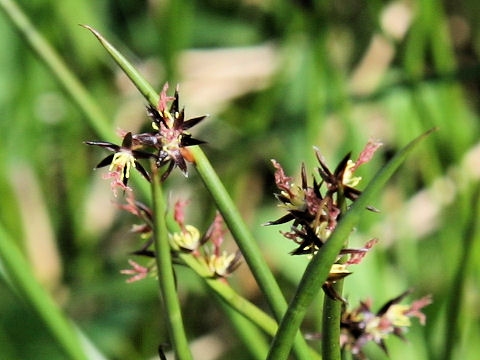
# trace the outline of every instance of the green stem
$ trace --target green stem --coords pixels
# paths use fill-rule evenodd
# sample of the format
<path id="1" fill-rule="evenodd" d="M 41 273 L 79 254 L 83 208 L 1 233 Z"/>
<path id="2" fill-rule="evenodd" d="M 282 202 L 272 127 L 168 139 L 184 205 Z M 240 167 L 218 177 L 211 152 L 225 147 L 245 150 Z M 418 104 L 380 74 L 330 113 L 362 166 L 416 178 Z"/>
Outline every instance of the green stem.
<path id="1" fill-rule="evenodd" d="M 167 321 L 170 337 L 177 359 L 182 360 L 189 360 L 193 359 L 188 346 L 188 343 L 184 329 L 180 306 L 175 286 L 175 282 L 172 264 L 168 234 L 165 217 L 166 209 L 163 197 L 160 178 L 158 171 L 154 168 L 152 180 L 152 192 L 154 215 L 154 242 L 158 272 L 158 278 L 163 300 L 164 310 Z"/>
<path id="2" fill-rule="evenodd" d="M 64 316 L 50 296 L 40 284 L 36 280 L 30 266 L 5 230 L 0 225 L 0 260 L 12 286 L 40 317 L 43 321 L 50 332 L 69 359 L 80 360 L 86 360 L 87 358 L 81 345 L 79 338 L 72 325 Z"/>
<path id="3" fill-rule="evenodd" d="M 88 124 L 97 135 L 100 138 L 105 141 L 117 142 L 118 138 L 115 137 L 109 120 L 102 109 L 79 80 L 69 69 L 63 60 L 47 41 L 35 28 L 30 21 L 18 6 L 11 0 L 0 0 L 0 6 L 14 26 L 41 61 L 45 64 L 73 101 L 84 114 Z M 149 193 L 148 185 L 143 178 L 134 172 L 132 176 L 140 190 L 145 196 Z"/>
<path id="4" fill-rule="evenodd" d="M 343 349 L 341 353 L 341 360 L 352 360 L 353 358 L 352 354 L 351 352 L 344 349 Z"/>
<path id="5" fill-rule="evenodd" d="M 191 153 L 194 155 L 196 168 L 207 189 L 213 198 L 227 225 L 234 237 L 244 257 L 266 298 L 270 305 L 276 319 L 280 320 L 284 314 L 286 309 L 286 302 L 276 281 L 261 254 L 260 248 L 246 226 L 233 202 L 219 178 L 208 160 L 199 147 L 191 148 Z"/>
<path id="6" fill-rule="evenodd" d="M 340 341 L 340 327 L 342 303 L 339 300 L 330 298 L 328 295 L 325 295 L 324 301 L 322 323 L 322 358 L 325 360 L 340 360 L 341 356 Z M 336 282 L 333 286 L 334 291 L 342 297 L 343 279 Z"/>
<path id="7" fill-rule="evenodd" d="M 474 247 L 476 238 L 478 240 L 480 236 L 480 184 L 477 184 L 472 194 L 471 205 L 473 209 L 470 213 L 470 218 L 464 235 L 462 252 L 458 267 L 451 287 L 450 296 L 448 307 L 445 337 L 445 345 L 443 355 L 443 360 L 452 360 L 455 347 L 460 341 L 460 327 L 462 304 L 465 297 L 465 292 L 466 282 L 468 278 L 466 275 L 469 271 L 475 255 Z"/>
<path id="8" fill-rule="evenodd" d="M 74 74 L 68 68 L 61 58 L 46 40 L 42 37 L 22 11 L 12 0 L 0 0 L 0 6 L 5 12 L 9 19 L 35 53 L 48 67 L 56 77 L 59 82 L 71 97 L 71 98 L 86 115 L 90 125 L 97 134 L 107 141 L 115 141 L 108 119 L 100 108 Z"/>
<path id="9" fill-rule="evenodd" d="M 309 263 L 293 298 L 284 317 L 280 323 L 279 329 L 271 345 L 268 359 L 273 360 L 278 360 L 287 359 L 295 336 L 310 304 L 327 278 L 331 267 L 343 246 L 346 239 L 355 225 L 360 220 L 360 215 L 364 210 L 371 198 L 378 193 L 380 189 L 394 173 L 407 156 L 416 146 L 422 140 L 435 129 L 431 129 L 415 139 L 411 142 L 398 153 L 380 170 L 364 191 L 341 220 L 327 242 L 318 252 Z"/>
<path id="10" fill-rule="evenodd" d="M 156 107 L 158 104 L 159 96 L 152 86 L 150 85 L 136 69 L 115 47 L 111 44 L 95 29 L 87 25 L 80 25 L 90 31 L 91 31 L 105 49 L 113 59 L 131 80 L 132 82 L 137 88 L 142 95 L 151 105 Z"/>
<path id="11" fill-rule="evenodd" d="M 325 295 L 324 301 L 322 323 L 322 358 L 325 360 L 340 360 L 341 356 L 340 341 L 340 328 L 342 304 L 338 299 L 333 299 L 327 295 Z M 339 221 L 347 211 L 346 199 L 344 195 L 343 186 L 340 186 L 337 195 L 337 202 L 340 210 Z M 343 287 L 343 279 L 336 281 L 333 285 L 333 289 L 341 298 Z M 348 241 L 344 241 L 344 247 L 347 247 Z M 342 258 L 339 262 L 344 262 Z"/>
<path id="12" fill-rule="evenodd" d="M 206 270 L 204 266 L 197 261 L 192 255 L 184 253 L 180 253 L 179 256 L 185 264 L 201 277 L 202 277 L 211 290 L 213 290 L 225 303 L 250 320 L 266 333 L 273 337 L 278 327 L 277 323 L 271 317 L 240 295 L 232 288 L 228 284 L 217 279 L 212 278 L 210 273 Z"/>

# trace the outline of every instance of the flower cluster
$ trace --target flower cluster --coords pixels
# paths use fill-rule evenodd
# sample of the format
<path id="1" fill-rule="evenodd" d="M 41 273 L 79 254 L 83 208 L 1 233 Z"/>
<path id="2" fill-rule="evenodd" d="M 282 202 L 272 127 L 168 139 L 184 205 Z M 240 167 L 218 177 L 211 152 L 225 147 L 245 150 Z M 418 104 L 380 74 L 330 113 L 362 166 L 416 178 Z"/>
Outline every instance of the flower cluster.
<path id="1" fill-rule="evenodd" d="M 201 235 L 200 231 L 195 227 L 184 222 L 184 208 L 188 203 L 183 201 L 179 201 L 175 204 L 174 211 L 174 218 L 179 226 L 179 231 L 169 234 L 170 241 L 174 256 L 180 252 L 185 253 L 189 253 L 196 258 L 198 262 L 202 264 L 211 276 L 217 278 L 224 278 L 230 275 L 241 263 L 241 254 L 239 250 L 234 253 L 230 253 L 221 250 L 221 246 L 224 240 L 223 219 L 218 213 L 213 222 L 204 235 Z M 143 241 L 142 246 L 131 254 L 151 258 L 155 258 L 155 252 L 151 248 L 153 244 L 152 231 L 153 227 L 152 222 L 152 211 L 144 204 L 135 200 L 131 191 L 127 191 L 126 204 L 119 205 L 119 207 L 133 214 L 142 220 L 142 224 L 138 224 L 133 226 L 131 231 L 140 235 Z M 143 267 L 132 260 L 128 260 L 133 269 L 123 270 L 120 273 L 133 276 L 126 281 L 131 282 L 140 280 L 155 272 L 156 269 L 154 261 L 147 267 Z"/>
<path id="2" fill-rule="evenodd" d="M 136 169 L 150 182 L 150 176 L 137 159 L 153 159 L 157 167 L 168 166 L 161 178 L 163 182 L 177 165 L 186 177 L 188 175 L 186 161 L 192 161 L 192 157 L 186 148 L 190 146 L 205 143 L 202 141 L 194 138 L 187 130 L 202 121 L 207 116 L 202 116 L 191 119 L 185 121 L 185 110 L 179 108 L 179 100 L 178 87 L 173 97 L 167 96 L 168 84 L 165 84 L 161 93 L 157 109 L 151 105 L 147 106 L 147 115 L 151 118 L 153 131 L 145 133 L 134 134 L 130 132 L 123 134 L 123 140 L 121 146 L 109 142 L 95 141 L 87 141 L 86 144 L 103 147 L 114 152 L 102 160 L 95 168 L 99 168 L 110 165 L 107 178 L 113 178 L 112 187 L 120 186 L 127 187 L 131 167 Z M 167 107 L 169 101 L 173 102 L 168 110 Z"/>
<path id="3" fill-rule="evenodd" d="M 290 231 L 281 233 L 287 238 L 295 242 L 299 246 L 290 253 L 294 255 L 313 255 L 323 246 L 335 228 L 341 214 L 347 206 L 346 201 L 355 201 L 362 192 L 354 187 L 360 182 L 361 178 L 354 175 L 355 170 L 361 165 L 369 161 L 377 149 L 382 145 L 378 142 L 369 141 L 355 162 L 351 160 L 351 153 L 347 154 L 340 162 L 332 173 L 328 167 L 318 149 L 314 149 L 320 166 L 316 168 L 320 179 L 313 176 L 313 184 L 309 186 L 305 165 L 301 165 L 301 185 L 295 184 L 293 178 L 286 175 L 282 167 L 276 160 L 272 160 L 275 171 L 275 181 L 280 192 L 275 195 L 280 202 L 280 206 L 288 213 L 277 220 L 269 222 L 265 225 L 276 225 L 293 221 Z M 369 249 L 376 243 L 376 239 L 369 242 L 361 249 L 343 249 L 338 256 L 350 255 L 350 259 L 343 263 L 334 264 L 331 269 L 329 277 L 323 286 L 324 291 L 331 297 L 339 300 L 346 301 L 336 293 L 332 286 L 334 282 L 352 273 L 346 269 L 348 265 L 359 263 Z"/>
<path id="4" fill-rule="evenodd" d="M 392 334 L 404 340 L 403 334 L 411 324 L 410 318 L 417 317 L 422 325 L 425 324 L 426 317 L 420 310 L 432 302 L 431 297 L 427 296 L 415 301 L 410 305 L 406 305 L 398 304 L 411 292 L 410 290 L 403 293 L 399 296 L 389 301 L 385 304 L 375 314 L 371 309 L 371 300 L 361 302 L 359 306 L 352 310 L 343 310 L 341 322 L 341 334 L 340 341 L 342 348 L 350 351 L 358 359 L 366 359 L 365 355 L 362 351 L 363 346 L 368 342 L 372 341 L 379 345 L 382 349 L 388 355 L 387 349 L 385 343 L 385 339 Z"/>
<path id="5" fill-rule="evenodd" d="M 380 147 L 382 143 L 370 141 L 360 155 L 357 161 L 352 162 L 350 153 L 345 156 L 333 172 L 330 171 L 317 148 L 316 156 L 320 165 L 316 170 L 321 178 L 320 182 L 313 176 L 313 185 L 309 185 L 304 163 L 301 168 L 301 186 L 294 183 L 293 178 L 286 176 L 282 167 L 276 160 L 272 160 L 275 170 L 275 181 L 280 193 L 275 195 L 280 202 L 280 206 L 286 210 L 287 214 L 277 220 L 269 222 L 265 225 L 272 225 L 281 224 L 293 221 L 291 231 L 282 234 L 287 238 L 296 242 L 299 246 L 290 253 L 293 255 L 314 254 L 326 241 L 335 228 L 341 211 L 341 202 L 347 199 L 355 201 L 362 192 L 354 187 L 361 181 L 361 177 L 354 177 L 354 173 L 357 168 L 371 159 L 375 151 Z"/>
<path id="6" fill-rule="evenodd" d="M 239 250 L 233 253 L 229 253 L 221 248 L 224 241 L 224 237 L 225 231 L 223 227 L 223 220 L 220 214 L 217 213 L 213 222 L 203 236 L 200 235 L 200 231 L 194 226 L 184 224 L 184 213 L 183 209 L 186 203 L 180 201 L 175 204 L 174 218 L 180 227 L 180 231 L 175 233 L 171 234 L 172 246 L 178 248 L 182 251 L 191 253 L 194 256 L 207 268 L 212 277 L 218 277 L 223 278 L 229 276 L 241 263 L 241 254 Z"/>

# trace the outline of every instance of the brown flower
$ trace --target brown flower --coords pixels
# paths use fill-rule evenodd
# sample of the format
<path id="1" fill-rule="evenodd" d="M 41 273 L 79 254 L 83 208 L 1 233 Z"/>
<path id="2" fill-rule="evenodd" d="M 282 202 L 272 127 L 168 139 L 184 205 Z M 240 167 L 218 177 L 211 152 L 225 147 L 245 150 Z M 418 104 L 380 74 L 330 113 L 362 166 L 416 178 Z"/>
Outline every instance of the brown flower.
<path id="1" fill-rule="evenodd" d="M 371 300 L 361 302 L 359 306 L 352 310 L 343 310 L 341 322 L 341 338 L 340 340 L 342 348 L 351 351 L 354 356 L 358 359 L 366 359 L 365 355 L 362 351 L 363 346 L 371 340 L 381 347 L 384 352 L 388 354 L 384 340 L 391 334 L 404 339 L 403 333 L 411 326 L 411 317 L 417 317 L 423 326 L 425 323 L 425 315 L 419 311 L 432 302 L 431 296 L 426 296 L 414 302 L 410 305 L 405 305 L 399 304 L 412 290 L 408 290 L 397 297 L 389 301 L 381 307 L 378 312 L 373 313 L 371 309 Z"/>
<path id="2" fill-rule="evenodd" d="M 85 143 L 89 145 L 100 146 L 114 152 L 114 154 L 109 155 L 102 160 L 96 167 L 97 168 L 105 167 L 105 166 L 110 165 L 109 170 L 110 175 L 108 176 L 116 180 L 121 180 L 126 187 L 130 175 L 130 171 L 132 167 L 136 169 L 150 182 L 150 176 L 137 159 L 146 159 L 156 157 L 153 154 L 137 150 L 133 150 L 132 146 L 133 144 L 132 132 L 128 132 L 124 137 L 121 146 L 109 142 L 93 141 L 86 141 Z"/>

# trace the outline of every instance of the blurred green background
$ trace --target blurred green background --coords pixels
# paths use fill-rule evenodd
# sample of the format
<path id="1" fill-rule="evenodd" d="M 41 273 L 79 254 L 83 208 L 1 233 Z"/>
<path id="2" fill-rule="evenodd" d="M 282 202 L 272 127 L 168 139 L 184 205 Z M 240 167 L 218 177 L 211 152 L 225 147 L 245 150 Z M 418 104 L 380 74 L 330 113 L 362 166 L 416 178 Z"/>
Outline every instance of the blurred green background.
<path id="1" fill-rule="evenodd" d="M 302 160 L 311 174 L 316 164 L 312 147 L 317 146 L 332 167 L 350 150 L 355 158 L 369 138 L 380 139 L 385 144 L 371 163 L 359 169 L 366 183 L 393 154 L 415 136 L 436 125 L 439 129 L 413 154 L 372 205 L 382 210 L 379 215 L 366 212 L 350 243 L 358 247 L 371 237 L 378 237 L 380 242 L 346 281 L 345 294 L 353 306 L 370 296 L 377 308 L 410 287 L 416 288 L 410 300 L 432 293 L 435 302 L 426 309 L 427 325 L 421 328 L 416 321 L 407 335 L 408 344 L 394 338 L 387 341 L 391 359 L 477 359 L 480 352 L 479 238 L 476 226 L 480 220 L 473 210 L 480 200 L 475 192 L 480 176 L 479 107 L 480 73 L 480 4 L 477 0 L 361 1 L 290 1 L 256 0 L 230 1 L 131 0 L 117 1 L 36 0 L 18 2 L 38 29 L 54 46 L 111 119 L 111 128 L 138 131 L 146 124 L 145 101 L 88 31 L 77 24 L 93 25 L 135 64 L 159 91 L 166 80 L 180 84 L 180 93 L 188 118 L 206 113 L 212 115 L 193 132 L 196 137 L 209 142 L 203 148 L 236 201 L 259 242 L 288 299 L 292 295 L 307 259 L 288 255 L 295 246 L 281 235 L 278 227 L 262 227 L 261 223 L 278 218 L 271 157 L 281 162 L 290 175 L 298 176 Z M 30 50 L 2 13 L 0 17 L 0 199 L 0 221 L 28 257 L 38 278 L 89 339 L 109 359 L 155 359 L 158 344 L 167 342 L 156 282 L 151 279 L 127 285 L 119 271 L 128 267 L 129 252 L 136 249 L 139 240 L 128 231 L 136 219 L 115 209 L 108 182 L 101 178 L 105 170 L 91 171 L 106 154 L 100 149 L 87 148 L 82 141 L 99 140 L 88 126 L 83 115 L 45 67 Z M 178 284 L 188 335 L 194 345 L 195 359 L 249 359 L 219 306 L 189 269 L 177 269 Z M 35 314 L 10 291 L 2 275 L 0 285 L 0 359 L 62 359 L 62 354 Z M 204 231 L 215 214 L 212 202 L 192 169 L 187 180 L 175 171 L 166 183 L 173 199 L 191 199 L 187 220 Z M 230 278 L 233 286 L 255 303 L 267 309 L 245 264 Z M 318 332 L 321 313 L 319 297 L 303 326 L 305 332 Z M 378 348 L 368 345 L 366 351 L 371 359 L 387 359 Z"/>

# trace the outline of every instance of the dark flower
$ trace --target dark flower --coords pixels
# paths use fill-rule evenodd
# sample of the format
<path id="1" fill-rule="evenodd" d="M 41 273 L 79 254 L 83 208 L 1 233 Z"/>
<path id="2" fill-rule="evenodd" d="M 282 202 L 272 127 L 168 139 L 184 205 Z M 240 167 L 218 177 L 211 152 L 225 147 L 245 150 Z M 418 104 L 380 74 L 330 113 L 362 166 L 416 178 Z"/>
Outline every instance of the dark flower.
<path id="1" fill-rule="evenodd" d="M 206 116 L 202 116 L 187 120 L 185 120 L 185 112 L 183 108 L 180 111 L 178 88 L 175 92 L 174 97 L 168 97 L 166 94 L 168 87 L 167 83 L 160 94 L 160 98 L 157 109 L 150 105 L 147 108 L 147 113 L 152 121 L 153 132 L 133 135 L 133 140 L 135 144 L 153 147 L 158 151 L 157 156 L 157 166 L 161 167 L 168 164 L 168 167 L 162 177 L 162 181 L 166 179 L 174 167 L 178 166 L 185 176 L 187 176 L 187 171 L 186 160 L 190 159 L 189 153 L 185 148 L 189 146 L 202 144 L 206 142 L 194 138 L 187 130 L 194 126 L 206 118 Z M 167 102 L 173 101 L 168 111 L 167 109 Z"/>
<path id="2" fill-rule="evenodd" d="M 131 167 L 135 168 L 150 182 L 150 176 L 137 159 L 155 158 L 154 154 L 132 149 L 133 141 L 132 133 L 128 132 L 124 137 L 121 146 L 109 142 L 93 141 L 86 141 L 85 144 L 103 147 L 115 153 L 110 155 L 108 155 L 95 167 L 98 168 L 104 167 L 110 164 L 108 177 L 112 178 L 116 181 L 121 181 L 125 187 L 127 185 Z"/>
<path id="3" fill-rule="evenodd" d="M 149 158 L 154 159 L 157 167 L 168 166 L 162 177 L 162 182 L 167 178 L 175 166 L 178 166 L 185 176 L 187 176 L 187 161 L 194 161 L 187 147 L 204 143 L 205 142 L 194 138 L 187 130 L 202 121 L 207 116 L 202 116 L 186 120 L 184 109 L 179 110 L 179 96 L 177 88 L 173 97 L 167 96 L 168 83 L 164 85 L 157 108 L 147 105 L 147 113 L 152 121 L 153 131 L 139 134 L 125 133 L 123 141 L 121 146 L 109 142 L 93 141 L 87 141 L 86 144 L 104 147 L 115 153 L 105 158 L 98 164 L 97 168 L 110 165 L 109 172 L 106 178 L 113 178 L 112 187 L 115 191 L 117 186 L 126 189 L 131 167 L 135 167 L 150 182 L 150 177 L 148 173 L 136 159 Z M 172 101 L 170 109 L 166 110 L 168 101 Z M 144 151 L 148 147 L 152 153 Z"/>
<path id="4" fill-rule="evenodd" d="M 343 192 L 345 197 L 353 201 L 357 199 L 362 192 L 354 188 L 360 181 L 362 177 L 354 177 L 353 174 L 356 169 L 361 165 L 371 160 L 375 152 L 382 144 L 381 142 L 370 140 L 360 154 L 356 162 L 351 161 L 351 153 L 348 153 L 340 162 L 333 173 L 328 169 L 322 156 L 317 148 L 315 148 L 316 157 L 320 165 L 317 169 L 322 179 L 326 184 L 329 192 L 333 193 L 337 192 L 339 188 L 343 188 Z"/>
<path id="5" fill-rule="evenodd" d="M 336 219 L 339 213 L 332 196 L 322 196 L 320 188 L 321 184 L 318 183 L 314 177 L 313 182 L 313 187 L 308 185 L 306 172 L 304 164 L 302 164 L 301 171 L 301 186 L 295 184 L 292 178 L 285 175 L 284 170 L 277 161 L 271 160 L 275 168 L 275 181 L 281 192 L 275 195 L 280 202 L 280 206 L 286 210 L 287 214 L 277 220 L 269 222 L 265 225 L 274 225 L 286 223 L 293 220 L 293 223 L 290 232 L 281 232 L 285 237 L 292 240 L 300 246 L 291 252 L 292 255 L 311 254 L 315 253 L 325 242 L 336 225 Z"/>
<path id="6" fill-rule="evenodd" d="M 335 228 L 341 212 L 339 201 L 339 195 L 354 202 L 362 192 L 355 187 L 362 178 L 353 176 L 354 171 L 362 164 L 368 162 L 381 144 L 370 140 L 355 163 L 350 159 L 351 155 L 347 154 L 340 162 L 333 172 L 329 170 L 317 148 L 316 155 L 320 165 L 317 169 L 321 179 L 320 183 L 313 176 L 313 184 L 309 186 L 304 163 L 301 167 L 301 185 L 296 185 L 291 177 L 286 176 L 284 170 L 276 160 L 272 160 L 275 171 L 275 181 L 280 193 L 274 194 L 280 202 L 280 206 L 286 210 L 287 214 L 276 220 L 267 223 L 266 225 L 272 225 L 281 224 L 293 221 L 290 232 L 281 232 L 287 238 L 295 242 L 300 246 L 291 252 L 292 255 L 313 254 L 325 243 Z"/>
<path id="7" fill-rule="evenodd" d="M 371 340 L 381 347 L 384 352 L 388 354 L 384 340 L 391 334 L 405 340 L 403 335 L 406 330 L 411 324 L 410 318 L 417 317 L 423 326 L 426 320 L 425 315 L 419 311 L 432 302 L 431 296 L 426 296 L 414 302 L 410 305 L 404 305 L 398 304 L 412 291 L 410 290 L 403 293 L 399 296 L 389 301 L 381 307 L 379 311 L 374 314 L 371 310 L 371 300 L 361 302 L 359 306 L 352 310 L 346 310 L 344 307 L 341 322 L 341 334 L 340 341 L 342 348 L 351 351 L 355 358 L 364 360 L 366 357 L 362 350 L 363 346 Z"/>

